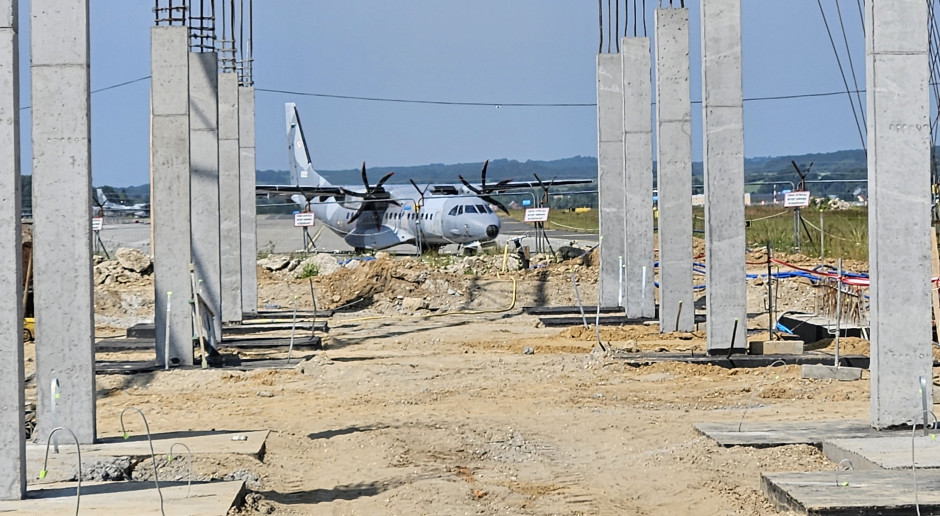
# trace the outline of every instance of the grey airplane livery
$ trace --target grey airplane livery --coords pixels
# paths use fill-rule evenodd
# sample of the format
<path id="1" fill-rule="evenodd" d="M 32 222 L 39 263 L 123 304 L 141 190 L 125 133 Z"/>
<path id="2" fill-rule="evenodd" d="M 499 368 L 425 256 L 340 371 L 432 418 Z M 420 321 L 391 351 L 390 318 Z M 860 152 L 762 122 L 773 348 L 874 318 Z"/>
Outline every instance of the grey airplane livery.
<path id="1" fill-rule="evenodd" d="M 491 196 L 507 190 L 545 186 L 536 176 L 537 181 L 517 181 L 503 180 L 493 184 L 486 184 L 487 162 L 483 165 L 480 184 L 472 184 L 459 175 L 460 184 L 386 184 L 395 172 L 389 172 L 373 185 L 369 183 L 364 162 L 361 169 L 362 186 L 333 185 L 314 170 L 295 103 L 286 103 L 285 110 L 291 185 L 257 185 L 258 193 L 287 195 L 306 212 L 312 212 L 315 218 L 343 238 L 346 243 L 358 251 L 383 249 L 402 244 L 412 244 L 424 250 L 437 249 L 448 244 L 465 244 L 495 240 L 500 231 L 500 220 L 493 208 L 509 213 L 507 208 Z M 573 179 L 553 181 L 552 185 L 585 184 L 593 181 Z"/>

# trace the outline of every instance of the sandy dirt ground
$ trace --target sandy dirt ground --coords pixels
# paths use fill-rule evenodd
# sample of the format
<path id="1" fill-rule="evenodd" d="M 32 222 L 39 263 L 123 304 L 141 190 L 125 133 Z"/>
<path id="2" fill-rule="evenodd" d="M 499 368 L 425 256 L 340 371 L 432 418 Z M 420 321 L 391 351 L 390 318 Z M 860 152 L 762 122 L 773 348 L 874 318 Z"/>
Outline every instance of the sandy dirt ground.
<path id="1" fill-rule="evenodd" d="M 735 515 L 780 514 L 759 491 L 760 473 L 836 469 L 815 447 L 723 448 L 693 430 L 693 422 L 798 421 L 868 418 L 869 381 L 845 382 L 801 379 L 799 366 L 734 370 L 670 362 L 635 368 L 598 347 L 594 329 L 544 327 L 536 317 L 522 313 L 523 305 L 575 305 L 574 277 L 586 305 L 597 296 L 597 268 L 589 258 L 523 271 L 502 272 L 502 257 L 425 261 L 381 255 L 379 259 L 334 267 L 325 261 L 312 279 L 295 278 L 306 267 L 300 258 L 272 257 L 259 261 L 259 304 L 311 308 L 311 284 L 320 308 L 349 307 L 333 316 L 323 350 L 295 350 L 293 362 L 286 364 L 284 349 L 241 351 L 243 358 L 271 357 L 272 367 L 264 370 L 200 369 L 97 377 L 99 434 L 117 435 L 121 409 L 134 406 L 146 413 L 152 432 L 271 429 L 263 460 L 225 456 L 198 457 L 191 462 L 196 479 L 242 478 L 250 488 L 244 506 L 232 514 L 624 514 L 639 515 L 684 514 Z M 116 334 L 154 310 L 151 278 L 106 261 L 96 266 L 96 308 L 99 337 Z M 599 339 L 613 349 L 704 352 L 704 332 L 660 334 L 654 326 L 601 327 Z M 813 310 L 819 293 L 806 279 L 781 281 L 779 294 L 787 309 Z M 750 328 L 766 328 L 763 282 L 748 281 Z M 160 464 L 165 478 L 186 479 L 190 459 Z M 867 341 L 843 338 L 844 352 L 867 352 Z M 149 466 L 130 472 L 134 479 L 149 479 Z M 98 358 L 141 359 L 141 354 L 123 353 Z"/>

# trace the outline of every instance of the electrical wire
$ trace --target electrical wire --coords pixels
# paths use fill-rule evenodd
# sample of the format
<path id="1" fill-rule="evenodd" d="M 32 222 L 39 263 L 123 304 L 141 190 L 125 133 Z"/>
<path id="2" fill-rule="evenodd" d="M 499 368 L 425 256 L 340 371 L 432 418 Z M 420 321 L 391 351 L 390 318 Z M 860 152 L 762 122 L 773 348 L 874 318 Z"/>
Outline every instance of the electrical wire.
<path id="1" fill-rule="evenodd" d="M 829 25 L 825 11 L 820 0 L 816 0 L 827 32 L 831 43 L 840 72 L 852 110 L 862 147 L 867 153 L 867 142 L 856 110 L 855 101 L 852 99 L 851 92 L 841 60 Z"/>
<path id="2" fill-rule="evenodd" d="M 862 100 L 860 95 L 857 74 L 854 67 L 854 61 L 852 57 L 846 30 L 838 0 L 835 3 L 840 26 L 842 32 L 845 49 L 855 89 L 862 125 L 867 128 L 867 123 Z"/>

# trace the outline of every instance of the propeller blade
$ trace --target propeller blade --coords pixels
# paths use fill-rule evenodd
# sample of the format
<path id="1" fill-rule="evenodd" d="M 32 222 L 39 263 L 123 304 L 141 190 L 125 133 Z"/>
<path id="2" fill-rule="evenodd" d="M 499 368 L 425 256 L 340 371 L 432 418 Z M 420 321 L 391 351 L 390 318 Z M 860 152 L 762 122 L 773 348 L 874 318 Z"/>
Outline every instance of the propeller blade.
<path id="1" fill-rule="evenodd" d="M 364 193 L 354 192 L 356 191 L 349 190 L 343 187 L 339 187 L 339 188 L 343 195 L 348 195 L 355 196 L 363 198 L 365 198 L 368 196 L 368 192 Z"/>
<path id="2" fill-rule="evenodd" d="M 488 158 L 484 163 L 481 172 L 481 186 L 485 191 L 486 185 L 486 174 L 488 166 Z"/>
<path id="3" fill-rule="evenodd" d="M 420 189 L 413 179 L 409 178 L 409 181 L 423 199 L 425 192 Z"/>
<path id="4" fill-rule="evenodd" d="M 361 214 L 365 211 L 365 208 L 367 204 L 366 202 L 362 202 L 357 210 L 353 215 L 347 222 L 349 223 L 353 222 L 358 219 Z"/>
<path id="5" fill-rule="evenodd" d="M 362 163 L 361 172 L 361 176 L 362 180 L 367 192 L 370 190 L 369 182 L 368 179 L 366 171 L 366 163 L 364 162 Z"/>
<path id="6" fill-rule="evenodd" d="M 481 199 L 495 206 L 504 212 L 508 215 L 510 215 L 508 208 L 501 203 L 495 199 L 489 196 L 481 196 Z"/>
<path id="7" fill-rule="evenodd" d="M 373 189 L 376 190 L 381 189 L 384 183 L 391 177 L 396 173 L 394 172 L 390 172 L 383 176 Z"/>
<path id="8" fill-rule="evenodd" d="M 471 191 L 477 194 L 479 194 L 483 192 L 472 185 L 460 175 L 458 175 L 459 180 Z"/>
<path id="9" fill-rule="evenodd" d="M 502 187 L 512 182 L 512 180 L 510 179 L 506 179 L 499 181 L 496 185 L 489 187 L 487 191 L 490 192 L 496 192 L 502 190 Z"/>

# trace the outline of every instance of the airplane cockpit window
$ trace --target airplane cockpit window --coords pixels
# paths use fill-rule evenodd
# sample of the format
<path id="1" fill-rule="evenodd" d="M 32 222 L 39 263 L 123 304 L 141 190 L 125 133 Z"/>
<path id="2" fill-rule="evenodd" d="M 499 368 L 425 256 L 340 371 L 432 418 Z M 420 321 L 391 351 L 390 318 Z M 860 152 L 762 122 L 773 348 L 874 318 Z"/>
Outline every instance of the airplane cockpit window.
<path id="1" fill-rule="evenodd" d="M 453 216 L 455 216 L 457 213 L 458 206 L 454 206 L 448 213 L 448 215 Z"/>
<path id="2" fill-rule="evenodd" d="M 458 206 L 457 209 L 457 214 L 460 215 L 464 213 L 463 208 L 463 206 Z"/>
<path id="3" fill-rule="evenodd" d="M 465 213 L 477 213 L 477 212 L 476 208 L 472 205 L 465 205 L 464 208 Z"/>
<path id="4" fill-rule="evenodd" d="M 487 213 L 489 212 L 485 206 L 481 204 L 476 206 L 479 213 Z"/>

